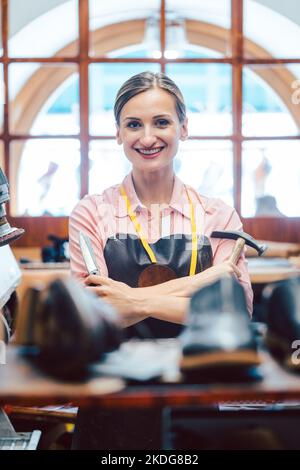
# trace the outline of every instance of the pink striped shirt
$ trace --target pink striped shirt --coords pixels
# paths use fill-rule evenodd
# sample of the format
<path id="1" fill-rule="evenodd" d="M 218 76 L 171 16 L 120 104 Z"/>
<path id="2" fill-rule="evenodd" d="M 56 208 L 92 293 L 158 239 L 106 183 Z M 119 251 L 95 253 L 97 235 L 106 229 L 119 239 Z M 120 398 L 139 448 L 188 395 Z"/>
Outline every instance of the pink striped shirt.
<path id="1" fill-rule="evenodd" d="M 212 231 L 217 230 L 242 231 L 242 223 L 235 209 L 229 206 L 219 199 L 201 196 L 195 189 L 182 183 L 179 178 L 175 177 L 173 191 L 170 203 L 163 208 L 155 205 L 149 210 L 141 204 L 136 194 L 131 173 L 125 177 L 123 184 L 133 210 L 149 243 L 154 243 L 160 238 L 176 234 L 191 234 L 190 208 L 186 188 L 194 205 L 197 231 L 198 236 L 205 235 L 209 238 Z M 87 276 L 85 265 L 81 253 L 79 243 L 79 231 L 83 232 L 90 237 L 95 253 L 98 265 L 103 276 L 109 276 L 104 255 L 104 249 L 108 238 L 120 234 L 137 234 L 128 214 L 126 204 L 120 193 L 119 183 L 105 190 L 102 194 L 85 196 L 76 206 L 70 215 L 69 224 L 70 254 L 72 275 L 81 280 Z M 235 241 L 210 238 L 213 256 L 213 265 L 220 264 L 229 258 Z M 253 294 L 246 261 L 244 252 L 239 260 L 238 265 L 242 275 L 239 281 L 244 288 L 246 296 L 248 311 L 252 314 Z"/>

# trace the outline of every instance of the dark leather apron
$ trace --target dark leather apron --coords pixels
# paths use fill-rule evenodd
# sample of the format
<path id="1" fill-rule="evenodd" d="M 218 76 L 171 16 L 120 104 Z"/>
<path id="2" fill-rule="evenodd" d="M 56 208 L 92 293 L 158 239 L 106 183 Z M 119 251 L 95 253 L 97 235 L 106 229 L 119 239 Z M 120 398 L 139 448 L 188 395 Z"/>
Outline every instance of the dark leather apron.
<path id="1" fill-rule="evenodd" d="M 188 276 L 203 271 L 212 265 L 212 249 L 207 236 L 197 237 L 193 204 L 187 190 L 187 195 L 190 204 L 191 224 L 191 235 L 177 234 L 162 238 L 152 245 L 146 242 L 135 216 L 132 211 L 129 200 L 124 189 L 121 186 L 121 192 L 126 202 L 128 213 L 138 235 L 120 234 L 109 238 L 104 249 L 104 255 L 108 270 L 108 276 L 115 280 L 123 282 L 132 287 L 137 287 L 158 284 L 173 278 Z M 73 448 L 78 449 L 155 449 L 159 447 L 159 433 L 161 425 L 160 411 L 151 409 L 144 410 L 142 417 L 139 410 L 125 410 L 121 413 L 93 408 L 89 410 L 80 409 L 77 420 Z M 151 318 L 147 318 L 135 325 L 126 329 L 127 338 L 135 337 L 150 338 L 162 338 L 178 336 L 183 327 L 176 324 Z M 145 418 L 144 424 L 140 421 Z"/>
<path id="2" fill-rule="evenodd" d="M 108 270 L 108 276 L 115 280 L 123 282 L 132 287 L 138 287 L 141 275 L 145 276 L 148 267 L 157 266 L 159 271 L 163 271 L 161 277 L 160 273 L 155 274 L 155 269 L 151 269 L 152 279 L 150 274 L 145 282 L 151 285 L 166 281 L 171 278 L 188 276 L 189 272 L 191 255 L 191 250 L 185 248 L 191 246 L 191 235 L 185 235 L 179 234 L 173 235 L 159 239 L 156 243 L 150 245 L 157 258 L 157 264 L 152 264 L 139 239 L 135 234 L 118 234 L 114 237 L 110 237 L 107 241 L 104 251 L 104 255 Z M 177 336 L 182 329 L 182 326 L 174 323 L 149 318 L 141 322 L 137 325 L 126 329 L 127 338 L 135 337 L 154 338 L 164 338 Z M 212 265 L 212 251 L 209 239 L 205 236 L 198 236 L 198 243 L 196 273 L 202 272 Z M 170 275 L 168 279 L 168 269 L 164 270 L 159 270 L 161 266 L 169 268 Z"/>
<path id="3" fill-rule="evenodd" d="M 133 408 L 129 410 L 123 409 L 119 411 L 92 407 L 92 408 L 79 408 L 72 448 L 78 450 L 82 449 L 101 450 L 135 450 L 139 449 L 148 450 L 158 449 L 161 444 L 161 411 L 152 408 L 141 410 Z M 104 254 L 108 270 L 108 276 L 115 280 L 123 282 L 133 287 L 137 287 L 142 272 L 150 266 L 157 266 L 152 264 L 137 235 L 119 234 L 108 239 L 104 250 Z M 178 234 L 159 239 L 156 243 L 150 245 L 156 255 L 158 266 L 170 267 L 177 277 L 189 276 L 191 250 L 185 248 L 191 246 L 191 236 Z M 180 333 L 183 327 L 173 323 L 149 318 L 125 330 L 127 338 L 135 337 L 154 338 L 174 337 Z M 212 265 L 212 251 L 209 239 L 205 236 L 198 236 L 198 243 L 196 273 L 203 271 Z"/>

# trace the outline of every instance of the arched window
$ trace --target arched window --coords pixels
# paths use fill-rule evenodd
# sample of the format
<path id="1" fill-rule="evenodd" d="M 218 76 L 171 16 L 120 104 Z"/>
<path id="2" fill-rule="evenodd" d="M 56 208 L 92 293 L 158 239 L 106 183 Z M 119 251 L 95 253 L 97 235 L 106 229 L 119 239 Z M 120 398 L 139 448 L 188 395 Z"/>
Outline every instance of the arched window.
<path id="1" fill-rule="evenodd" d="M 106 4 L 95 0 L 50 0 L 38 3 L 30 0 L 22 12 L 18 1 L 2 2 L 2 21 L 8 25 L 8 38 L 3 33 L 4 45 L 1 60 L 7 101 L 2 122 L 2 153 L 11 186 L 10 216 L 22 218 L 23 227 L 30 220 L 41 227 L 40 217 L 55 216 L 50 225 L 60 233 L 66 230 L 67 216 L 78 199 L 88 192 L 95 193 L 119 181 L 131 168 L 114 138 L 115 130 L 112 108 L 116 91 L 123 81 L 133 74 L 145 70 L 164 71 L 175 80 L 183 91 L 188 109 L 190 139 L 183 144 L 175 162 L 175 170 L 182 179 L 197 188 L 202 194 L 219 197 L 237 208 L 254 235 L 268 239 L 264 217 L 276 218 L 275 224 L 292 224 L 296 239 L 300 213 L 300 107 L 299 103 L 300 57 L 296 45 L 300 40 L 300 21 L 293 12 L 297 0 L 288 0 L 278 8 L 278 2 L 246 0 L 176 1 L 153 0 L 145 2 L 112 0 Z M 288 32 L 279 36 L 269 34 L 273 29 Z M 45 236 L 37 232 L 34 243 Z M 276 237 L 284 237 L 282 232 Z"/>

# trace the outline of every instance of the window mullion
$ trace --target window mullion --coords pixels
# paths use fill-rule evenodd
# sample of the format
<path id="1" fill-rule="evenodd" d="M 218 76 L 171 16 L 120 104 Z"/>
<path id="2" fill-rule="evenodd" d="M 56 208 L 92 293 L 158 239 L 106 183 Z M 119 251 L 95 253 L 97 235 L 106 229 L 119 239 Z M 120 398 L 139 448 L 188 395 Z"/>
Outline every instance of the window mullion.
<path id="1" fill-rule="evenodd" d="M 81 154 L 80 174 L 81 176 L 81 197 L 88 193 L 89 157 L 88 159 L 89 151 L 89 98 L 88 65 L 89 43 L 89 2 L 85 0 L 79 0 L 79 85 L 80 107 L 80 132 Z"/>
<path id="2" fill-rule="evenodd" d="M 231 34 L 233 63 L 232 70 L 232 102 L 233 124 L 233 162 L 234 196 L 234 205 L 239 213 L 241 209 L 241 180 L 242 176 L 241 165 L 242 143 L 242 113 L 243 91 L 243 82 L 242 84 L 243 72 L 243 0 L 231 0 Z"/>

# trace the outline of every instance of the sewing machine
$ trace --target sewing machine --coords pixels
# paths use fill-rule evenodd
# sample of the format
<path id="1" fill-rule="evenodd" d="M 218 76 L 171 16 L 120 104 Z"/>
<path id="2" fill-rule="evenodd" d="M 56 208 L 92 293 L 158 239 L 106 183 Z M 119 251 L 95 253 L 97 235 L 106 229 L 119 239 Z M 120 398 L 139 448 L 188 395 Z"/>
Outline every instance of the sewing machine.
<path id="1" fill-rule="evenodd" d="M 15 258 L 9 246 L 5 244 L 5 246 L 0 247 L 0 340 L 8 341 L 11 335 L 11 318 L 12 320 L 10 309 L 15 303 L 15 298 L 11 297 L 21 280 L 21 271 Z M 11 305 L 7 304 L 11 298 Z"/>
<path id="2" fill-rule="evenodd" d="M 10 316 L 7 304 L 20 281 L 21 277 L 21 272 L 14 256 L 9 246 L 9 244 L 23 235 L 24 230 L 19 228 L 11 227 L 6 217 L 5 205 L 9 200 L 9 185 L 6 177 L 1 168 L 0 169 L 0 340 L 3 339 L 8 342 L 10 335 L 10 320 L 12 319 L 7 320 L 7 315 Z M 15 297 L 11 299 L 15 302 Z"/>
<path id="3" fill-rule="evenodd" d="M 13 293 L 20 282 L 21 278 L 21 271 L 15 258 L 8 244 L 0 247 L 0 321 L 0 342 L 0 346 L 5 347 L 3 342 L 1 341 L 4 336 L 9 337 L 9 326 L 6 321 L 5 316 L 1 315 L 1 311 L 7 303 Z M 31 432 L 21 433 L 17 433 L 11 423 L 4 410 L 0 408 L 0 450 L 32 450 L 36 449 L 40 438 L 41 432 L 37 430 Z M 3 336 L 3 328 L 7 330 L 7 334 Z M 7 367 L 4 362 L 1 367 Z M 1 356 L 0 358 L 0 365 L 1 363 Z"/>
<path id="4" fill-rule="evenodd" d="M 12 293 L 18 285 L 21 279 L 21 271 L 15 258 L 9 246 L 5 244 L 5 246 L 0 247 L 0 310 L 6 304 L 10 297 Z"/>

